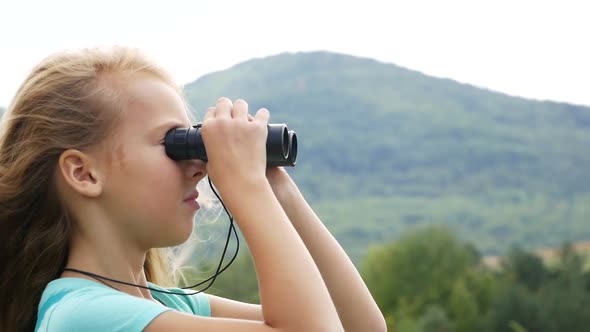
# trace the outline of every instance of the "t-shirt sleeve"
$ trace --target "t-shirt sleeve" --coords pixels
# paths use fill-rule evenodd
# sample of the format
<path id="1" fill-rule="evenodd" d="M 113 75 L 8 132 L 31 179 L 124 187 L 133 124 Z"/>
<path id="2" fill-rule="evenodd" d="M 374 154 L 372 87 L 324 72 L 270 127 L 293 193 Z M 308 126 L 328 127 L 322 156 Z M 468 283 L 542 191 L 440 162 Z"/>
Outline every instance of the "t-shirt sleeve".
<path id="1" fill-rule="evenodd" d="M 204 293 L 199 293 L 199 294 L 188 296 L 187 297 L 189 300 L 189 305 L 193 311 L 194 314 L 207 317 L 211 317 L 211 311 L 209 299 L 208 295 Z M 183 290 L 188 293 L 191 291 Z"/>
<path id="2" fill-rule="evenodd" d="M 82 331 L 86 332 L 103 331 L 141 331 L 157 316 L 171 309 L 154 302 L 122 293 L 107 291 L 97 291 L 97 287 L 92 291 L 80 290 L 76 296 L 69 296 L 56 303 L 47 314 L 49 315 L 47 331 Z"/>
<path id="3" fill-rule="evenodd" d="M 198 293 L 198 294 L 186 296 L 179 296 L 189 307 L 193 314 L 206 317 L 211 317 L 211 311 L 209 299 L 208 295 L 205 293 Z M 177 292 L 183 292 L 187 294 L 193 293 L 193 290 L 176 288 L 169 288 L 169 290 Z"/>

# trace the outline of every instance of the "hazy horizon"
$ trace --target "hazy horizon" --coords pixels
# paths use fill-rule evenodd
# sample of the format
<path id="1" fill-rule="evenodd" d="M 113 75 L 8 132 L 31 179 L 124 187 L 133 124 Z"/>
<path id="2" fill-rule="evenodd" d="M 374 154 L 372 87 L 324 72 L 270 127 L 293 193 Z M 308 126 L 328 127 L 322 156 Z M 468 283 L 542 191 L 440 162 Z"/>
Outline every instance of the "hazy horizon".
<path id="1" fill-rule="evenodd" d="M 566 0 L 556 3 L 525 0 L 515 3 L 507 0 L 483 1 L 452 0 L 443 3 L 425 0 L 402 3 L 371 0 L 346 2 L 303 0 L 295 3 L 255 0 L 246 3 L 238 1 L 169 1 L 165 5 L 152 2 L 104 0 L 100 6 L 89 7 L 84 3 L 71 0 L 57 0 L 49 2 L 28 0 L 0 3 L 1 21 L 0 58 L 0 106 L 7 106 L 21 82 L 34 65 L 47 55 L 62 49 L 115 44 L 139 47 L 172 73 L 178 83 L 184 84 L 212 72 L 223 70 L 247 60 L 270 56 L 285 52 L 329 51 L 374 59 L 424 73 L 434 77 L 445 78 L 510 95 L 530 99 L 555 101 L 590 106 L 590 48 L 585 41 L 590 22 L 585 16 L 588 5 L 582 1 Z"/>

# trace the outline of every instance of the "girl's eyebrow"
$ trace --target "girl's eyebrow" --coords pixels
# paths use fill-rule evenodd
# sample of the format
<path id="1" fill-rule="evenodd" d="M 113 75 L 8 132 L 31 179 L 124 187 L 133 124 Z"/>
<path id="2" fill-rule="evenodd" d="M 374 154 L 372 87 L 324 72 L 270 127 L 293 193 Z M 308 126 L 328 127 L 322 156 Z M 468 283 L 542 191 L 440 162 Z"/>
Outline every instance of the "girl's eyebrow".
<path id="1" fill-rule="evenodd" d="M 165 128 L 166 130 L 166 131 L 175 127 L 185 127 L 185 125 L 181 123 L 174 121 L 170 121 L 172 122 L 167 122 L 156 127 L 151 130 L 150 129 L 150 133 L 159 133 L 164 131 Z"/>

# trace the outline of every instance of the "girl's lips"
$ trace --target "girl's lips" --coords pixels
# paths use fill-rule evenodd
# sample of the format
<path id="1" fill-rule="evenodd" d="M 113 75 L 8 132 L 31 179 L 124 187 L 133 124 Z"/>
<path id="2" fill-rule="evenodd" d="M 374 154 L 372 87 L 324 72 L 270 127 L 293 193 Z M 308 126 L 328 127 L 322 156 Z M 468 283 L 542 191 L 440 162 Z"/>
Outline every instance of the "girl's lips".
<path id="1" fill-rule="evenodd" d="M 184 203 L 188 205 L 197 210 L 201 207 L 200 206 L 198 202 L 195 200 L 197 199 L 199 195 L 198 191 L 194 190 L 189 196 L 183 200 L 183 204 Z"/>
<path id="2" fill-rule="evenodd" d="M 198 191 L 195 190 L 195 191 L 188 196 L 188 197 L 183 200 L 185 202 L 193 201 L 197 199 L 199 195 Z"/>
<path id="3" fill-rule="evenodd" d="M 183 202 L 192 208 L 196 209 L 196 210 L 200 209 L 200 204 L 195 200 L 197 199 L 186 199 L 188 200 L 184 200 Z"/>

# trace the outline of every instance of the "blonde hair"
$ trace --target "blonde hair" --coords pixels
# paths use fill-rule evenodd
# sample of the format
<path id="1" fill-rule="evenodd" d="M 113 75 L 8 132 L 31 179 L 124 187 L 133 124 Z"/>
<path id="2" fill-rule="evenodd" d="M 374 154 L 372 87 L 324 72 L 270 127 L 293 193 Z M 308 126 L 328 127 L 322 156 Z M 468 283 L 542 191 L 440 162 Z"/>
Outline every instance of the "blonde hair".
<path id="1" fill-rule="evenodd" d="M 59 276 L 66 263 L 71 225 L 71 221 L 58 199 L 53 177 L 60 154 L 67 149 L 77 149 L 83 151 L 106 139 L 119 117 L 125 109 L 126 97 L 117 87 L 118 79 L 139 73 L 151 74 L 178 89 L 168 74 L 151 62 L 136 49 L 115 47 L 106 49 L 97 48 L 61 52 L 44 59 L 29 75 L 19 89 L 3 119 L 0 137 L 0 261 L 3 265 L 0 271 L 0 331 L 27 330 L 32 331 L 35 325 L 37 308 L 42 292 L 48 283 Z M 164 256 L 158 249 L 151 249 L 148 253 L 144 267 L 148 280 L 165 286 L 172 285 Z"/>

